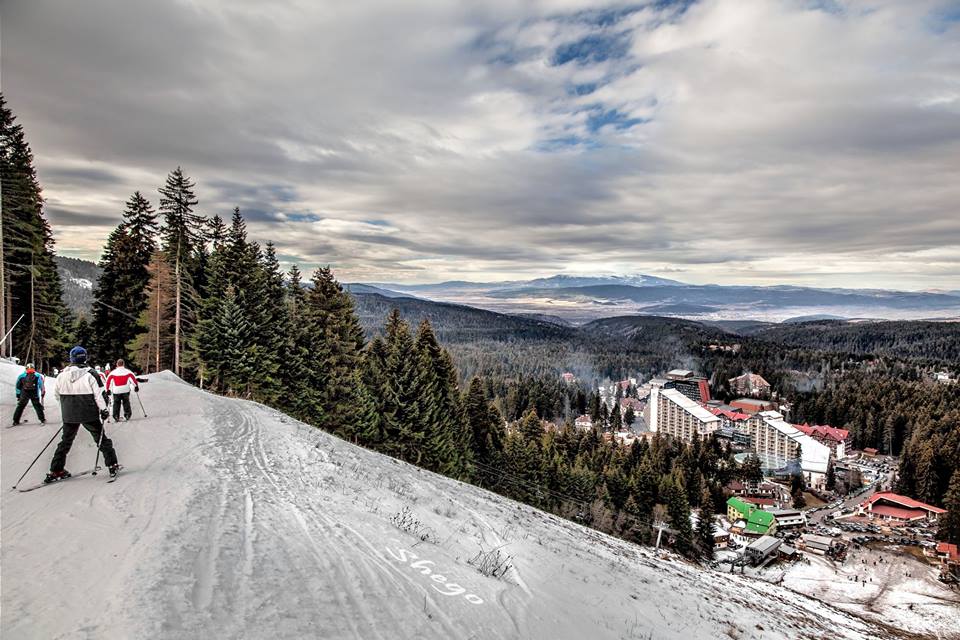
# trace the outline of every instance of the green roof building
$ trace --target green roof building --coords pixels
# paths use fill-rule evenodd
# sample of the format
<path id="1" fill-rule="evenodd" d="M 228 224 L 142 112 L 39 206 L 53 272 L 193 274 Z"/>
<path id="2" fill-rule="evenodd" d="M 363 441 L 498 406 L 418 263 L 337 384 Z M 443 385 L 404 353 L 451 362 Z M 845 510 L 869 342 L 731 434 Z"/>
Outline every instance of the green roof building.
<path id="1" fill-rule="evenodd" d="M 758 508 L 754 505 L 747 502 L 736 497 L 732 497 L 727 500 L 728 513 L 727 511 L 728 519 L 732 522 L 739 520 L 745 520 L 744 533 L 754 535 L 765 535 L 773 532 L 774 526 L 774 518 L 773 514 Z"/>

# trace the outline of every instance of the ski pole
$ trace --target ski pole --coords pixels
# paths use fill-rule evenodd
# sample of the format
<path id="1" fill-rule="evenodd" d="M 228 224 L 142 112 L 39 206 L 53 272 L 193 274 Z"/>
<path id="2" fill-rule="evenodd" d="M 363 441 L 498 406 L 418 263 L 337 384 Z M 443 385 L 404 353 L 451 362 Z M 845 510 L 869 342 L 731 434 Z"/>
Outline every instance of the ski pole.
<path id="1" fill-rule="evenodd" d="M 141 410 L 145 418 L 147 415 L 145 412 L 142 401 L 139 395 L 139 391 L 135 391 L 135 394 L 141 407 Z"/>
<path id="2" fill-rule="evenodd" d="M 91 475 L 97 475 L 97 471 L 100 467 L 97 465 L 99 464 L 100 452 L 101 443 L 105 433 L 105 422 L 102 422 L 100 426 L 101 426 L 101 433 L 97 443 L 97 452 L 93 469 Z"/>
<path id="3" fill-rule="evenodd" d="M 18 480 L 12 488 L 12 489 L 16 489 L 19 484 L 50 445 L 63 429 L 63 425 L 62 425 L 41 451 L 23 474 Z"/>

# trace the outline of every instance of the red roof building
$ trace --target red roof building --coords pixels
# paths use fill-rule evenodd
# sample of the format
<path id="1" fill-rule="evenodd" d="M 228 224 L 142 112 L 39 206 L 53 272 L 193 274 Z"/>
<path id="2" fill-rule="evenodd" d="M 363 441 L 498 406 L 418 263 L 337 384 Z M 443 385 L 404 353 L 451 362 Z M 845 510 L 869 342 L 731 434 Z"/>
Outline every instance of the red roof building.
<path id="1" fill-rule="evenodd" d="M 770 394 L 771 386 L 763 377 L 757 374 L 747 373 L 742 375 L 728 380 L 728 384 L 732 390 L 739 394 L 752 396 L 757 395 L 765 396 Z"/>
<path id="2" fill-rule="evenodd" d="M 924 520 L 936 521 L 939 515 L 946 513 L 945 509 L 926 504 L 908 497 L 889 492 L 878 492 L 860 504 L 859 512 L 869 517 L 898 522 L 914 522 Z"/>
<path id="3" fill-rule="evenodd" d="M 750 418 L 749 414 L 738 412 L 733 410 L 706 406 L 705 408 L 715 415 L 719 417 L 734 421 L 746 420 Z"/>
<path id="4" fill-rule="evenodd" d="M 810 436 L 815 440 L 829 447 L 835 458 L 844 458 L 846 454 L 846 443 L 850 434 L 848 430 L 825 425 L 812 425 L 805 424 L 801 425 L 793 425 L 800 431 Z"/>
<path id="5" fill-rule="evenodd" d="M 960 562 L 960 548 L 957 544 L 953 544 L 945 542 L 938 542 L 936 549 L 937 556 L 945 560 L 953 562 Z"/>
<path id="6" fill-rule="evenodd" d="M 940 573 L 942 579 L 952 576 L 953 581 L 960 578 L 960 549 L 957 544 L 953 544 L 945 542 L 938 542 L 936 549 L 936 556 L 941 560 Z"/>
<path id="7" fill-rule="evenodd" d="M 753 414 L 763 411 L 772 410 L 776 408 L 776 404 L 770 401 L 751 398 L 739 398 L 728 403 L 734 408 L 741 410 L 746 413 Z"/>

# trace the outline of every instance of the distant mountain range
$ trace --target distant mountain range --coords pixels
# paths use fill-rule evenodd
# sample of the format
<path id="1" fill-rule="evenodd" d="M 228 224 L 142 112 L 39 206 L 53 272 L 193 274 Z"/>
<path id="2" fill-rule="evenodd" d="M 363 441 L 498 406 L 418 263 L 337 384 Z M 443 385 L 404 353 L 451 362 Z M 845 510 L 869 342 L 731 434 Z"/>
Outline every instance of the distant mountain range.
<path id="1" fill-rule="evenodd" d="M 820 319 L 960 319 L 960 289 L 917 292 L 882 290 L 827 289 L 793 286 L 749 286 L 693 285 L 654 276 L 637 274 L 621 276 L 600 275 L 592 276 L 557 275 L 552 277 L 502 282 L 449 281 L 432 284 L 346 283 L 345 288 L 356 296 L 373 295 L 392 300 L 429 300 L 467 306 L 558 326 L 576 325 L 611 316 L 636 315 L 665 316 L 711 322 L 725 321 L 792 322 Z M 93 300 L 93 291 L 100 271 L 95 263 L 68 257 L 56 256 L 67 306 L 76 313 L 89 314 Z"/>
<path id="2" fill-rule="evenodd" d="M 406 294 L 434 300 L 464 304 L 505 313 L 559 318 L 566 322 L 582 323 L 603 317 L 618 315 L 658 315 L 707 320 L 732 320 L 749 319 L 778 322 L 797 319 L 844 318 L 905 319 L 960 317 L 960 294 L 956 291 L 919 292 L 867 289 L 830 289 L 794 286 L 692 285 L 673 280 L 639 274 L 626 276 L 577 276 L 561 275 L 524 281 L 488 282 L 449 281 L 432 284 L 407 285 L 391 283 L 370 284 L 382 295 L 394 296 Z"/>

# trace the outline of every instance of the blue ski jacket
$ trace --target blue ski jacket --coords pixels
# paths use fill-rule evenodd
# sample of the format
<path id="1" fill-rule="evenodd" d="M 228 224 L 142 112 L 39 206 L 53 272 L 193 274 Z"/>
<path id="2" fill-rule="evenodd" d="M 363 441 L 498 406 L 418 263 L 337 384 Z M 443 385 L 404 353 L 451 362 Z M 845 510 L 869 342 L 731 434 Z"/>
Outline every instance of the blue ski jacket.
<path id="1" fill-rule="evenodd" d="M 36 397 L 42 399 L 45 394 L 44 383 L 44 376 L 37 371 L 32 371 L 33 375 L 36 376 L 36 387 L 34 391 Z M 28 373 L 29 372 L 25 371 L 17 378 L 15 389 L 16 397 L 19 398 L 23 390 L 23 383 Z"/>

